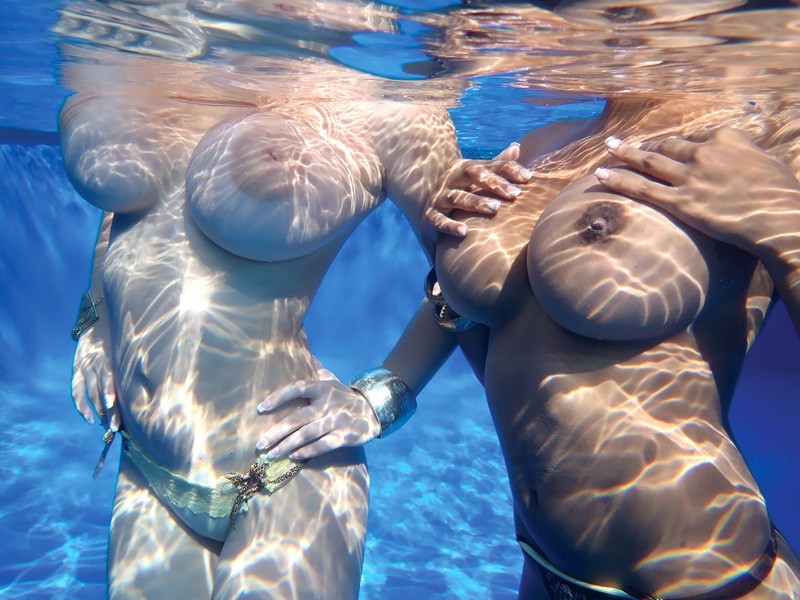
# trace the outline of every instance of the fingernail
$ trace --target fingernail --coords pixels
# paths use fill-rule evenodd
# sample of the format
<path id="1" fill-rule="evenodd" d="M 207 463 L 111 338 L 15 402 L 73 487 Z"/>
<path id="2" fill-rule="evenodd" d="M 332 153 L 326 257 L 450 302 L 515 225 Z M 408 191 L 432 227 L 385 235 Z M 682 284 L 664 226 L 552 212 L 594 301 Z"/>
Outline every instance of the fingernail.
<path id="1" fill-rule="evenodd" d="M 266 456 L 268 460 L 274 460 L 280 456 L 280 449 L 278 448 L 274 448 L 276 449 L 271 450 Z"/>
<path id="2" fill-rule="evenodd" d="M 596 168 L 595 173 L 596 177 L 601 180 L 606 180 L 610 177 L 610 173 L 607 169 L 603 168 Z"/>
<path id="3" fill-rule="evenodd" d="M 534 173 L 530 170 L 526 168 L 522 168 L 520 171 L 520 175 L 525 178 L 528 179 L 532 178 Z"/>
<path id="4" fill-rule="evenodd" d="M 266 438 L 262 438 L 260 439 L 259 439 L 256 445 L 256 447 L 259 451 L 264 449 L 269 446 L 268 445 Z"/>
<path id="5" fill-rule="evenodd" d="M 488 208 L 494 212 L 496 212 L 499 210 L 501 206 L 501 202 L 497 200 L 488 200 L 486 204 L 487 208 Z"/>
<path id="6" fill-rule="evenodd" d="M 615 137 L 611 136 L 612 137 L 608 137 L 605 141 L 606 146 L 610 149 L 613 150 L 617 149 L 621 143 L 621 140 Z"/>
<path id="7" fill-rule="evenodd" d="M 457 228 L 457 234 L 462 237 L 465 237 L 468 232 L 468 226 L 464 224 L 460 224 Z"/>
<path id="8" fill-rule="evenodd" d="M 521 193 L 521 189 L 515 186 L 508 186 L 506 189 L 509 194 L 514 198 L 518 197 Z"/>
<path id="9" fill-rule="evenodd" d="M 257 406 L 257 410 L 259 413 L 263 413 L 269 410 L 269 405 L 264 402 L 263 402 Z"/>
<path id="10" fill-rule="evenodd" d="M 84 414 L 83 416 L 86 422 L 90 424 L 94 424 L 95 422 L 94 416 L 90 414 Z"/>
<path id="11" fill-rule="evenodd" d="M 642 145 L 642 142 L 629 142 L 629 145 L 636 149 L 640 149 Z"/>

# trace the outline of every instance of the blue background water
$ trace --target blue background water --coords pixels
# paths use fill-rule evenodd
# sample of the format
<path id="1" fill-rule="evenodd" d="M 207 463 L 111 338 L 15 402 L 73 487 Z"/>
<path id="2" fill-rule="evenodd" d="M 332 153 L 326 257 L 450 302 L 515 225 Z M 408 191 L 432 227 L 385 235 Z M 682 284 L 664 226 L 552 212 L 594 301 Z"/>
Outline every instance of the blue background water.
<path id="1" fill-rule="evenodd" d="M 84 424 L 72 407 L 69 383 L 73 344 L 68 335 L 79 297 L 86 286 L 90 251 L 100 215 L 73 192 L 64 174 L 54 133 L 57 108 L 67 92 L 56 84 L 56 53 L 47 34 L 56 2 L 25 3 L 7 0 L 0 4 L 0 370 L 0 597 L 6 598 L 103 598 L 106 536 L 113 494 L 115 450 L 98 482 L 90 476 L 100 447 L 101 429 Z M 481 389 L 458 354 L 444 367 L 421 396 L 417 417 L 397 435 L 367 447 L 373 483 L 368 546 L 362 589 L 362 598 L 514 598 L 521 559 L 513 538 L 510 498 L 504 481 L 505 472 Z M 420 299 L 425 260 L 397 210 L 387 203 L 363 224 L 342 251 L 320 290 L 307 323 L 312 344 L 324 363 L 346 380 L 364 367 L 380 363 Z M 800 485 L 795 465 L 800 454 L 797 428 L 800 418 L 797 336 L 784 312 L 776 310 L 746 367 L 734 407 L 733 430 L 768 500 L 775 521 L 796 547 L 800 547 L 796 502 Z M 502 86 L 502 77 L 481 81 L 465 95 L 464 107 L 453 111 L 465 154 L 489 156 L 532 127 L 554 119 L 594 113 L 600 102 L 548 109 L 520 103 L 526 92 Z"/>

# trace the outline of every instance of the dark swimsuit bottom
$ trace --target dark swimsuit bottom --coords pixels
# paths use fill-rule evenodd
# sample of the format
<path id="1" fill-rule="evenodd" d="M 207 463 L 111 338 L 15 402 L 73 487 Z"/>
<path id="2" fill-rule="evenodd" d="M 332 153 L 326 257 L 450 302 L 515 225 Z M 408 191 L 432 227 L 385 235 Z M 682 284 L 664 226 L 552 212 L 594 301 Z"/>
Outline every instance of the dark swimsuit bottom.
<path id="1" fill-rule="evenodd" d="M 636 600 L 660 600 L 656 597 L 618 590 L 598 591 L 590 584 L 584 584 L 573 578 L 566 579 L 561 572 L 535 551 L 530 545 L 520 540 L 521 545 L 526 555 L 535 561 L 540 570 L 551 600 L 617 600 L 621 598 L 632 598 Z M 734 600 L 743 596 L 758 587 L 771 571 L 777 556 L 777 531 L 773 528 L 770 540 L 765 551 L 752 567 L 726 584 L 709 592 L 681 599 L 682 600 Z"/>

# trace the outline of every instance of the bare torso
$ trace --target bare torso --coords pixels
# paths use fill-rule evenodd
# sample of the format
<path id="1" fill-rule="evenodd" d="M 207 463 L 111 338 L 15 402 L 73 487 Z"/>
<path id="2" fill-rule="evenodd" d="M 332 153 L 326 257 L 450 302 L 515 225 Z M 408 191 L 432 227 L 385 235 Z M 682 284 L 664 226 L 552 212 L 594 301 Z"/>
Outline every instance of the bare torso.
<path id="1" fill-rule="evenodd" d="M 685 106 L 640 103 L 603 115 L 591 136 L 532 166 L 537 175 L 514 203 L 491 219 L 469 218 L 470 234 L 460 243 L 445 239 L 437 248 L 437 269 L 444 294 L 457 312 L 490 326 L 484 376 L 487 395 L 508 468 L 518 519 L 518 535 L 572 576 L 597 584 L 677 598 L 701 593 L 740 574 L 762 557 L 770 537 L 770 523 L 761 494 L 726 427 L 726 415 L 741 363 L 769 302 L 771 283 L 753 258 L 738 250 L 701 236 L 653 209 L 602 191 L 593 177 L 579 178 L 604 162 L 602 141 L 608 134 L 635 141 L 688 131 Z M 746 109 L 739 115 L 746 128 L 755 124 Z M 581 167 L 557 170 L 558 162 Z M 574 185 L 552 202 L 573 181 Z"/>
<path id="2" fill-rule="evenodd" d="M 62 113 L 66 166 L 76 187 L 97 206 L 115 212 L 104 268 L 104 294 L 109 309 L 116 375 L 125 432 L 151 461 L 199 485 L 212 486 L 227 472 L 245 472 L 258 455 L 255 444 L 264 431 L 296 408 L 301 401 L 261 415 L 255 407 L 270 391 L 298 379 L 314 379 L 317 366 L 309 348 L 302 322 L 323 276 L 350 231 L 390 193 L 411 218 L 418 214 L 439 173 L 458 156 L 453 127 L 444 109 L 384 102 L 290 102 L 265 108 L 183 101 L 157 106 L 142 100 L 74 97 Z M 361 448 L 344 448 L 327 458 L 311 461 L 297 478 L 318 477 L 311 472 L 334 462 L 358 466 L 358 473 L 342 471 L 366 508 L 367 477 Z M 335 470 L 328 472 L 327 486 L 336 486 Z M 85 160 L 90 155 L 103 158 L 99 163 Z M 438 144 L 433 157 L 427 141 Z M 200 535 L 212 535 L 190 522 Z M 100 113 L 108 120 L 90 118 Z M 287 523 L 298 515 L 285 515 Z"/>
<path id="3" fill-rule="evenodd" d="M 254 407 L 273 389 L 291 381 L 313 377 L 315 366 L 301 323 L 325 271 L 347 235 L 383 198 L 380 160 L 375 151 L 348 143 L 346 153 L 320 141 L 320 147 L 301 147 L 305 140 L 269 136 L 260 114 L 234 118 L 231 130 L 261 119 L 259 131 L 244 131 L 253 137 L 252 145 L 231 143 L 229 134 L 216 143 L 225 146 L 214 159 L 197 164 L 196 156 L 213 142 L 214 131 L 202 137 L 186 178 L 216 170 L 239 171 L 229 189 L 213 189 L 219 198 L 188 198 L 182 185 L 159 199 L 144 213 L 116 215 L 105 265 L 105 286 L 112 318 L 117 370 L 125 429 L 151 458 L 171 471 L 211 485 L 225 472 L 245 470 L 256 457 L 255 442 L 266 428 L 296 406 L 259 416 Z M 280 178 L 310 180 L 291 170 L 299 156 L 316 158 L 308 168 L 331 189 L 312 190 L 317 195 L 276 183 Z M 200 201 L 227 203 L 203 213 L 210 226 L 228 226 L 216 244 L 199 227 L 195 207 Z M 290 117 L 271 114 L 266 125 L 307 124 L 311 118 L 298 111 Z M 331 129 L 338 127 L 338 109 L 325 112 Z M 342 171 L 350 178 L 350 187 L 334 178 Z M 271 162 L 260 159 L 271 152 L 281 156 Z M 325 217 L 330 225 L 323 232 L 319 224 Z M 241 256 L 249 252 L 260 261 Z M 251 190 L 239 191 L 246 184 Z"/>

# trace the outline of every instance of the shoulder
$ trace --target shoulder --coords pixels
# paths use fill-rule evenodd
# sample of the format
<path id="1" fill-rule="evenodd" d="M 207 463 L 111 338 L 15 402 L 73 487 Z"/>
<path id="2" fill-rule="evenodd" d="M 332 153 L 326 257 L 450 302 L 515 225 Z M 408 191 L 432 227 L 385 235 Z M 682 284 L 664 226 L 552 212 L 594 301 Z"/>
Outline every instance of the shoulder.
<path id="1" fill-rule="evenodd" d="M 523 136 L 520 141 L 520 163 L 530 165 L 536 158 L 559 149 L 576 140 L 586 137 L 596 123 L 596 118 L 585 118 L 583 119 L 573 119 L 558 121 L 530 131 Z"/>

